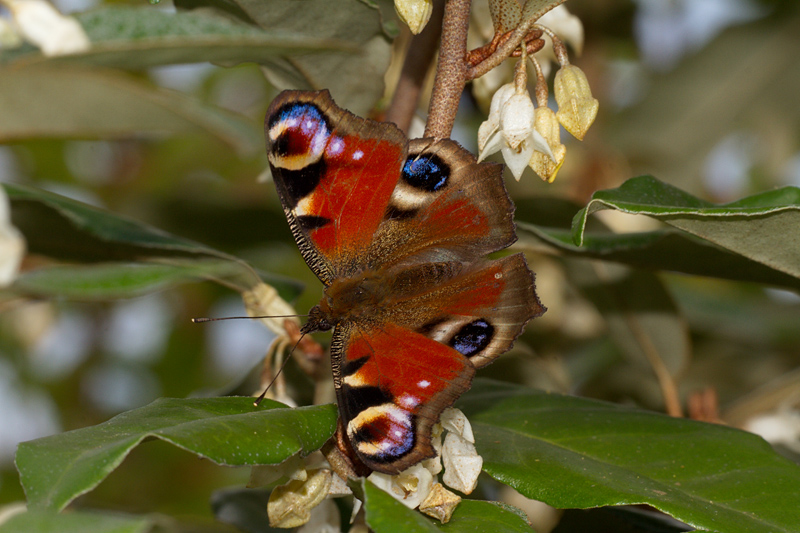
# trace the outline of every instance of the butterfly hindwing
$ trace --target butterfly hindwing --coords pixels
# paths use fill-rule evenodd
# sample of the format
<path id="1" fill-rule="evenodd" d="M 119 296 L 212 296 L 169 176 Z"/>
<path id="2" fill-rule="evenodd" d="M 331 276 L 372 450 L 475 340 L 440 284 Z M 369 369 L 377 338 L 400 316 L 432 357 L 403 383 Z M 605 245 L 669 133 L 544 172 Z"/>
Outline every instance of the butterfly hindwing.
<path id="1" fill-rule="evenodd" d="M 395 473 L 434 455 L 430 442 L 430 429 L 444 410 L 468 389 L 476 368 L 483 367 L 509 348 L 530 317 L 540 315 L 544 310 L 534 292 L 532 276 L 521 253 L 492 261 L 484 261 L 455 273 L 449 280 L 432 283 L 421 280 L 419 285 L 431 288 L 405 300 L 392 301 L 391 308 L 370 327 L 355 323 L 336 328 L 332 350 L 333 368 L 341 416 L 353 449 L 363 463 L 373 470 Z"/>
<path id="2" fill-rule="evenodd" d="M 469 386 L 475 370 L 468 360 L 455 350 L 424 335 L 389 323 L 376 328 L 362 328 L 354 324 L 336 329 L 332 348 L 333 370 L 341 416 L 350 444 L 362 462 L 372 470 L 396 474 L 418 462 L 436 455 L 431 444 L 431 428 L 438 420 L 442 410 L 453 403 Z"/>

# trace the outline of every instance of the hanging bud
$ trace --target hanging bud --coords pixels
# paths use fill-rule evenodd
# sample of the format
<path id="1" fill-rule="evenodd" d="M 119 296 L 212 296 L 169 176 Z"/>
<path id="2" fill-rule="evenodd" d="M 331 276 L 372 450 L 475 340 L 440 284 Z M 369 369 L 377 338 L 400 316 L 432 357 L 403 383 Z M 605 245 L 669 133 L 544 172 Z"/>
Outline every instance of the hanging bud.
<path id="1" fill-rule="evenodd" d="M 566 147 L 560 143 L 560 126 L 555 113 L 548 107 L 543 106 L 536 109 L 535 124 L 535 128 L 546 140 L 553 154 L 552 158 L 541 152 L 535 152 L 530 160 L 529 165 L 541 178 L 549 183 L 553 182 L 565 158 L 566 152 Z"/>
<path id="2" fill-rule="evenodd" d="M 413 34 L 418 34 L 423 30 L 430 18 L 433 7 L 432 0 L 395 0 L 395 10 L 402 21 L 406 23 Z"/>
<path id="3" fill-rule="evenodd" d="M 597 100 L 592 97 L 590 86 L 585 74 L 577 67 L 573 65 L 567 65 L 556 73 L 554 81 L 554 90 L 559 109 L 556 116 L 561 125 L 577 139 L 582 140 L 597 115 L 599 104 Z"/>

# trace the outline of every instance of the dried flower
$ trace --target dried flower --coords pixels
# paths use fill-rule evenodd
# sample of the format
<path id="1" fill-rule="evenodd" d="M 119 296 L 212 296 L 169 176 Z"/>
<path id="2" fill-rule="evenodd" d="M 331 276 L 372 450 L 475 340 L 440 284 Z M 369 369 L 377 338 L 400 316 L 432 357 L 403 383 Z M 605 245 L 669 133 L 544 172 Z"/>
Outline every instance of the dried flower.
<path id="1" fill-rule="evenodd" d="M 267 508 L 269 517 L 270 526 L 274 527 L 289 528 L 298 527 L 308 522 L 311 517 L 311 510 L 322 502 L 328 494 L 331 483 L 331 471 L 326 469 L 308 470 L 307 477 L 304 481 L 295 479 L 274 489 L 270 495 Z"/>
<path id="2" fill-rule="evenodd" d="M 442 523 L 447 523 L 450 519 L 461 499 L 458 495 L 446 489 L 439 483 L 435 483 L 432 488 L 427 498 L 420 504 L 419 508 L 420 512 L 437 519 Z"/>

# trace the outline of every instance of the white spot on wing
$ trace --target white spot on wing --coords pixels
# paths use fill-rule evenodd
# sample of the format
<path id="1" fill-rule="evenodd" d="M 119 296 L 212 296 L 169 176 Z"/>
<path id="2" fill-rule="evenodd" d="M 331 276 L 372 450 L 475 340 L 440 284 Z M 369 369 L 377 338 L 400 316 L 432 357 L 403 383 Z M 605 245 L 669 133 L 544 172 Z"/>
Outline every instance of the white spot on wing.
<path id="1" fill-rule="evenodd" d="M 326 155 L 329 157 L 335 157 L 339 155 L 343 152 L 345 148 L 345 142 L 341 137 L 337 137 L 333 136 L 335 137 L 331 137 L 326 150 Z"/>
<path id="2" fill-rule="evenodd" d="M 417 386 L 424 389 L 430 386 L 430 382 L 426 380 L 422 380 L 417 383 Z"/>
<path id="3" fill-rule="evenodd" d="M 364 154 L 362 150 L 356 150 L 353 154 L 352 158 L 357 161 L 361 159 L 363 159 L 362 158 Z"/>

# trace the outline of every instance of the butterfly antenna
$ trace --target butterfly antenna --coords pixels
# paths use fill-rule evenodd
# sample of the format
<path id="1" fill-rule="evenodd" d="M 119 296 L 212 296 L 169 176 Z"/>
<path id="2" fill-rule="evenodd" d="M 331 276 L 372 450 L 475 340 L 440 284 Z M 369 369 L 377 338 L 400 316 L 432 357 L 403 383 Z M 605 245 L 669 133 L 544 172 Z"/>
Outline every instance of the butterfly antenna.
<path id="1" fill-rule="evenodd" d="M 299 315 L 276 315 L 254 316 L 246 316 L 224 317 L 215 318 L 203 317 L 197 317 L 190 319 L 194 323 L 204 323 L 208 322 L 217 321 L 239 319 L 252 319 L 275 318 L 284 318 L 307 317 L 308 315 L 297 314 Z"/>
<path id="2" fill-rule="evenodd" d="M 302 340 L 305 335 L 305 333 L 300 336 L 300 337 L 295 344 L 291 350 L 284 359 L 278 371 L 270 382 L 264 390 L 260 395 L 254 402 L 254 406 L 258 406 L 265 397 L 267 393 L 271 388 L 284 369 L 287 363 Z"/>

